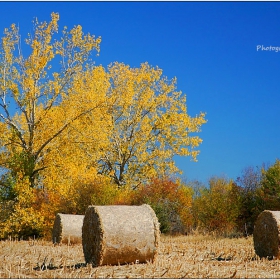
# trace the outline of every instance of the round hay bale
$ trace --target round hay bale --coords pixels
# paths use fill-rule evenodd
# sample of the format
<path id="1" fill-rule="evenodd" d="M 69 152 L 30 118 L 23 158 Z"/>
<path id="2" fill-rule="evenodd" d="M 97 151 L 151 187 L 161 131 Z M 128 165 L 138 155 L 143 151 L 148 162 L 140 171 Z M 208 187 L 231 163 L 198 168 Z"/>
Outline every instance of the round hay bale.
<path id="1" fill-rule="evenodd" d="M 160 237 L 160 233 L 158 220 L 152 208 L 145 204 L 140 206 L 128 206 L 124 205 L 112 206 L 89 206 L 86 211 L 82 231 L 82 242 L 84 255 L 86 263 L 90 263 L 94 266 L 123 264 L 130 263 L 144 263 L 148 261 L 154 261 L 157 251 Z"/>
<path id="2" fill-rule="evenodd" d="M 259 257 L 263 257 L 271 259 L 273 258 L 279 258 L 280 254 L 279 250 L 280 236 L 280 211 L 273 211 L 265 210 L 259 215 L 255 223 L 253 235 L 254 247 L 256 253 Z"/>
<path id="3" fill-rule="evenodd" d="M 82 242 L 82 227 L 83 225 L 84 215 L 80 215 L 64 214 L 58 213 L 55 219 L 52 233 L 52 237 L 53 243 L 75 244 L 81 244 Z"/>

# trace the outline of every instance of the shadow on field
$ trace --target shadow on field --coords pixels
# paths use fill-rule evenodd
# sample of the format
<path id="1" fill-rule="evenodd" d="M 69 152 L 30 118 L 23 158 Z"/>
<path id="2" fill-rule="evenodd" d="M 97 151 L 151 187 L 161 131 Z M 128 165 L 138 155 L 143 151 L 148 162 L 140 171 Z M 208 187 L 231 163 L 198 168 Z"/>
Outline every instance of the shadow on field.
<path id="1" fill-rule="evenodd" d="M 37 262 L 37 266 L 33 268 L 33 270 L 40 271 L 47 270 L 51 270 L 62 269 L 63 267 L 63 265 L 55 266 L 53 264 L 53 257 L 50 261 L 48 265 L 47 262 L 48 258 L 46 257 L 41 265 L 38 263 Z M 86 263 L 77 263 L 79 264 L 71 265 L 66 266 L 66 268 L 71 269 L 79 269 L 85 267 L 86 267 Z"/>

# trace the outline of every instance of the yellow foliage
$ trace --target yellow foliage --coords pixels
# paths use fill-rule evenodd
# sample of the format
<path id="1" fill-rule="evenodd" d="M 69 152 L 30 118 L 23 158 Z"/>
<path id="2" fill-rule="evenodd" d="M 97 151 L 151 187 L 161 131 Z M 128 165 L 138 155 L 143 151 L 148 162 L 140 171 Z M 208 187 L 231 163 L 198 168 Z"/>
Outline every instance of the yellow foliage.
<path id="1" fill-rule="evenodd" d="M 10 220 L 17 231 L 17 223 L 36 224 L 40 229 L 51 225 L 51 220 L 58 211 L 69 213 L 83 213 L 87 203 L 109 204 L 108 203 L 129 204 L 133 195 L 133 189 L 154 177 L 172 174 L 179 171 L 173 159 L 174 155 L 189 156 L 195 161 L 199 152 L 196 148 L 201 144 L 202 140 L 196 134 L 206 121 L 204 112 L 192 118 L 187 114 L 186 97 L 180 91 L 176 91 L 176 78 L 169 80 L 162 75 L 163 71 L 157 67 L 151 67 L 147 62 L 136 69 L 122 63 L 113 63 L 106 69 L 101 66 L 95 66 L 90 57 L 94 50 L 98 53 L 100 49 L 101 38 L 85 33 L 80 25 L 75 26 L 70 30 L 64 26 L 61 38 L 55 40 L 55 34 L 59 32 L 59 15 L 52 12 L 50 22 L 34 21 L 34 33 L 29 35 L 25 42 L 30 48 L 29 56 L 23 57 L 21 50 L 19 29 L 14 24 L 4 32 L 0 54 L 0 145 L 0 166 L 16 179 L 15 192 L 17 202 Z M 15 115 L 7 100 L 17 105 L 18 110 Z M 60 62 L 60 71 L 51 68 Z M 15 213 L 21 218 L 16 219 Z M 26 219 L 28 214 L 31 220 Z"/>
<path id="2" fill-rule="evenodd" d="M 27 59 L 23 57 L 20 48 L 20 37 L 18 28 L 13 24 L 9 29 L 5 29 L 5 35 L 2 39 L 1 63 L 0 72 L 1 98 L 1 131 L 6 132 L 0 137 L 1 144 L 6 147 L 0 151 L 0 163 L 3 168 L 11 168 L 11 162 L 7 161 L 7 158 L 13 159 L 15 154 L 25 154 L 29 159 L 33 159 L 33 169 L 28 173 L 24 166 L 21 171 L 32 177 L 30 181 L 34 188 L 36 177 L 40 171 L 48 167 L 52 158 L 50 154 L 55 153 L 66 140 L 70 132 L 70 126 L 81 118 L 85 122 L 87 116 L 94 120 L 96 115 L 101 113 L 97 111 L 102 105 L 106 88 L 106 83 L 101 83 L 105 80 L 99 78 L 106 75 L 101 67 L 94 67 L 87 61 L 93 49 L 99 51 L 100 38 L 95 39 L 91 34 L 84 35 L 81 26 L 77 26 L 69 31 L 64 27 L 62 39 L 54 40 L 54 34 L 58 32 L 58 25 L 59 15 L 52 12 L 50 23 L 34 21 L 34 34 L 30 35 L 25 42 L 30 46 L 31 52 Z M 49 72 L 53 59 L 60 60 L 62 67 L 62 72 Z M 12 99 L 17 105 L 19 111 L 14 115 L 7 99 Z M 71 140 L 75 141 L 74 136 Z"/>
<path id="3" fill-rule="evenodd" d="M 231 231 L 237 226 L 236 222 L 239 214 L 241 199 L 238 190 L 231 180 L 221 177 L 214 177 L 209 180 L 209 188 L 204 188 L 200 190 L 200 194 L 194 201 L 193 209 L 197 216 L 198 221 L 198 225 L 202 226 L 210 231 Z"/>
<path id="4" fill-rule="evenodd" d="M 169 80 L 162 75 L 162 70 L 157 67 L 153 68 L 146 63 L 142 64 L 139 68 L 132 68 L 122 63 L 113 63 L 108 68 L 108 74 L 110 83 L 110 87 L 106 96 L 109 108 L 107 113 L 110 115 L 108 128 L 110 129 L 108 135 L 110 143 L 107 150 L 103 149 L 103 153 L 99 165 L 99 169 L 101 173 L 111 177 L 115 184 L 119 185 L 127 184 L 134 187 L 147 179 L 157 176 L 167 175 L 179 171 L 173 159 L 174 155 L 189 156 L 195 161 L 199 152 L 196 149 L 202 141 L 198 136 L 190 134 L 200 132 L 200 126 L 206 122 L 204 112 L 195 117 L 191 117 L 187 114 L 186 97 L 180 92 L 176 91 L 176 79 Z"/>
<path id="5" fill-rule="evenodd" d="M 60 40 L 54 37 L 58 30 L 59 15 L 52 12 L 50 22 L 39 22 L 36 18 L 34 22 L 33 34 L 29 34 L 25 41 L 20 40 L 19 30 L 15 24 L 5 29 L 0 52 L 0 121 L 0 141 L 2 149 L 0 151 L 0 166 L 6 170 L 13 177 L 18 179 L 14 191 L 16 195 L 16 204 L 11 219 L 15 227 L 16 215 L 25 219 L 25 212 L 35 219 L 36 214 L 43 217 L 53 217 L 54 213 L 59 210 L 65 201 L 73 201 L 69 208 L 76 208 L 76 200 L 75 184 L 79 177 L 85 177 L 87 181 L 94 179 L 97 172 L 88 173 L 95 169 L 91 162 L 95 162 L 98 154 L 93 156 L 99 147 L 106 146 L 103 134 L 105 126 L 103 124 L 104 98 L 108 85 L 106 81 L 106 73 L 102 67 L 95 67 L 93 62 L 89 62 L 93 50 L 98 52 L 101 39 L 89 34 L 84 34 L 81 26 L 76 26 L 70 30 L 64 28 Z M 26 57 L 22 56 L 21 45 L 23 41 L 30 47 L 30 54 Z M 59 72 L 51 67 L 60 63 Z M 14 108 L 9 104 L 17 104 L 17 113 L 13 112 Z M 29 184 L 27 188 L 26 179 Z"/>
<path id="6" fill-rule="evenodd" d="M 0 236 L 3 237 L 11 236 L 16 237 L 22 237 L 31 236 L 35 235 L 38 236 L 42 235 L 43 231 L 44 223 L 44 217 L 34 209 L 34 205 L 36 198 L 34 190 L 30 185 L 29 178 L 25 177 L 19 173 L 16 181 L 13 187 L 14 191 L 17 195 L 12 208 L 12 211 L 5 220 L 0 222 Z"/>

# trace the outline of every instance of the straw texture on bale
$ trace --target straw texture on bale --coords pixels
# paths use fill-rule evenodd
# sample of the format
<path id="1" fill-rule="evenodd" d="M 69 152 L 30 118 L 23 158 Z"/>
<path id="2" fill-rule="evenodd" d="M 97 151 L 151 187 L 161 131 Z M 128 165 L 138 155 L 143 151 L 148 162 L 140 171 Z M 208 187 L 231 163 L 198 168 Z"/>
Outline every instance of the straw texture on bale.
<path id="1" fill-rule="evenodd" d="M 52 237 L 53 243 L 75 244 L 81 244 L 82 242 L 82 227 L 83 225 L 84 215 L 80 215 L 64 214 L 58 213 L 55 219 L 52 233 Z"/>
<path id="2" fill-rule="evenodd" d="M 271 259 L 272 258 L 279 258 L 280 256 L 279 248 L 280 238 L 280 211 L 273 211 L 265 210 L 259 215 L 255 223 L 253 235 L 254 247 L 256 253 L 259 257 L 263 257 Z"/>
<path id="3" fill-rule="evenodd" d="M 82 238 L 83 250 L 86 263 L 90 263 L 94 266 L 123 264 L 130 263 L 144 263 L 148 261 L 154 261 L 159 245 L 160 233 L 158 220 L 152 208 L 145 204 L 140 206 L 128 206 L 124 205 L 106 206 L 89 206 L 86 212 L 82 229 Z"/>

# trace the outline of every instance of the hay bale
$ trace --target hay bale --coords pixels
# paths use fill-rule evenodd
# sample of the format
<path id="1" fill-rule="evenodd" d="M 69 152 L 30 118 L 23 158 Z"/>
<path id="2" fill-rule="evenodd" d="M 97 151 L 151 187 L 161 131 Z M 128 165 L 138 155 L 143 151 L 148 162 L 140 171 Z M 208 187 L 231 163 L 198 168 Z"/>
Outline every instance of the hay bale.
<path id="1" fill-rule="evenodd" d="M 77 244 L 82 243 L 82 224 L 83 226 L 84 215 L 80 215 L 64 214 L 58 213 L 55 219 L 52 233 L 52 237 L 53 243 L 54 243 Z"/>
<path id="2" fill-rule="evenodd" d="M 280 239 L 280 211 L 273 211 L 265 210 L 259 215 L 256 221 L 253 234 L 254 248 L 257 255 L 262 258 L 263 257 L 271 259 L 280 257 L 279 247 Z"/>
<path id="3" fill-rule="evenodd" d="M 123 205 L 115 206 L 89 206 L 86 211 L 82 231 L 82 238 L 83 250 L 86 263 L 90 263 L 94 266 L 123 264 L 128 263 L 144 263 L 148 261 L 154 261 L 158 248 L 160 235 L 159 224 L 156 216 L 152 208 L 145 204 L 140 206 L 127 206 Z"/>

